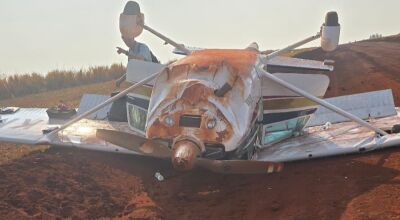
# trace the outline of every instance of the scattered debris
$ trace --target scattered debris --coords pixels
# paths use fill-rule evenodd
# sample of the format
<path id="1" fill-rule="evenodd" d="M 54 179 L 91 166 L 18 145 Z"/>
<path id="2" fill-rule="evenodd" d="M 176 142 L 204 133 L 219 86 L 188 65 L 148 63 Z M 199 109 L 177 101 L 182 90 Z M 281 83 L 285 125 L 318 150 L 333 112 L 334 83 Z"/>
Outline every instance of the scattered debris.
<path id="1" fill-rule="evenodd" d="M 50 126 L 42 130 L 43 135 L 44 134 L 47 134 L 59 128 L 59 126 Z"/>
<path id="2" fill-rule="evenodd" d="M 160 172 L 156 172 L 155 175 L 154 175 L 157 180 L 161 182 L 162 181 L 164 181 L 164 177 L 163 174 L 162 176 Z"/>
<path id="3" fill-rule="evenodd" d="M 323 129 L 326 130 L 327 130 L 332 126 L 331 122 L 327 122 L 323 125 Z"/>

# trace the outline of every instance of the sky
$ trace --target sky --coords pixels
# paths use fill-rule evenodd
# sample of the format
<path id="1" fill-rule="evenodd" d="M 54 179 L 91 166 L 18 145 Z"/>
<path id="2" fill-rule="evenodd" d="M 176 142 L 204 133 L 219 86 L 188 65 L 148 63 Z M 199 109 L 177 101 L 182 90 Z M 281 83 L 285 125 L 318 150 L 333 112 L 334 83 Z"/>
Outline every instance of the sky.
<path id="1" fill-rule="evenodd" d="M 146 24 L 178 42 L 186 45 L 205 48 L 244 48 L 252 42 L 257 41 L 262 50 L 281 48 L 318 32 L 326 12 L 334 10 L 338 12 L 342 28 L 341 43 L 364 39 L 375 33 L 390 35 L 400 33 L 400 0 L 394 0 L 289 0 L 241 0 L 142 0 L 138 1 L 145 16 Z M 127 1 L 113 0 L 26 0 L 22 1 L 0 0 L 0 75 L 37 72 L 44 73 L 54 69 L 75 70 L 97 65 L 108 65 L 114 63 L 127 63 L 127 58 L 116 53 L 115 46 L 123 46 L 118 27 L 119 15 Z M 149 33 L 144 32 L 137 40 L 146 43 L 161 61 L 165 62 L 175 57 L 171 52 L 173 48 Z M 317 47 L 317 42 L 308 45 Z"/>

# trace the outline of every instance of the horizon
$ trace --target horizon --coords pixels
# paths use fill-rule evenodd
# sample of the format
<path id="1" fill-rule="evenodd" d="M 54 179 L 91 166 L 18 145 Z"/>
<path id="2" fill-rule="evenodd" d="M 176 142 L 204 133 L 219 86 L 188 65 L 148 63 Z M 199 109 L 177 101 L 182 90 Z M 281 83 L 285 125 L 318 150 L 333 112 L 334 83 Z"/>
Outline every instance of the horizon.
<path id="1" fill-rule="evenodd" d="M 314 0 L 291 2 L 287 0 L 278 2 L 257 0 L 245 3 L 250 10 L 243 10 L 244 3 L 238 0 L 230 1 L 228 7 L 223 0 L 190 1 L 178 0 L 163 2 L 152 0 L 138 1 L 145 16 L 146 24 L 178 42 L 190 46 L 209 48 L 244 48 L 253 41 L 258 42 L 261 50 L 281 48 L 316 33 L 323 22 L 326 11 L 336 10 L 339 14 L 339 21 L 342 27 L 341 44 L 367 39 L 370 35 L 378 33 L 384 36 L 400 34 L 400 16 L 397 12 L 400 2 L 393 0 L 387 0 L 383 3 L 357 0 L 350 2 L 343 0 L 333 2 L 328 0 L 320 1 Z M 4 34 L 0 43 L 0 77 L 16 74 L 33 73 L 45 74 L 52 70 L 76 70 L 88 68 L 92 66 L 109 65 L 116 63 L 126 64 L 127 58 L 117 54 L 115 47 L 123 45 L 118 27 L 118 17 L 127 1 L 112 2 L 91 0 L 83 2 L 75 0 L 66 2 L 42 0 L 40 4 L 32 0 L 21 2 L 0 2 L 0 25 Z M 171 46 L 164 46 L 162 41 L 145 31 L 137 40 L 147 44 L 160 60 L 164 62 L 179 56 L 173 55 Z M 304 46 L 307 47 L 318 46 L 318 41 Z M 225 13 L 221 14 L 221 8 Z M 207 10 L 207 16 L 203 15 Z"/>

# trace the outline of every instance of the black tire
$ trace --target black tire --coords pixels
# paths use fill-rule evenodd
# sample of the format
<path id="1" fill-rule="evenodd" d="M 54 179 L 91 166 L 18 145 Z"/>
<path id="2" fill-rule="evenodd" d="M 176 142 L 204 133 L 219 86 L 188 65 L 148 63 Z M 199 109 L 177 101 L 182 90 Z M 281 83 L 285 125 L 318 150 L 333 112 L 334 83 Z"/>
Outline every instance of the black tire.
<path id="1" fill-rule="evenodd" d="M 338 16 L 337 12 L 333 11 L 326 13 L 325 22 L 325 26 L 339 26 L 338 17 Z"/>

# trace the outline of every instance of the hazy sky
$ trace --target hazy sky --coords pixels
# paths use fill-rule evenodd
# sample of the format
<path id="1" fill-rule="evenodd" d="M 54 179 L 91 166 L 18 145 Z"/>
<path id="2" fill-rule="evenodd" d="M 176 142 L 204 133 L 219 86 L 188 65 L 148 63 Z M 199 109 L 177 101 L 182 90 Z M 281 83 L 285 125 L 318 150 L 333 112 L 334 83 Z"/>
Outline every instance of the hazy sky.
<path id="1" fill-rule="evenodd" d="M 279 0 L 229 0 L 140 0 L 139 3 L 145 15 L 147 24 L 178 42 L 193 46 L 212 48 L 243 48 L 253 41 L 257 41 L 262 49 L 277 49 L 316 33 L 323 21 L 325 13 L 330 10 L 338 10 L 342 31 L 341 42 L 346 43 L 350 41 L 367 38 L 374 33 L 388 35 L 400 33 L 400 0 L 394 0 Z M 123 46 L 118 27 L 118 19 L 126 1 L 112 0 L 27 0 L 21 1 L 0 0 L 0 74 L 8 74 L 34 72 L 44 73 L 53 69 L 77 69 L 94 65 L 106 65 L 117 62 L 126 62 L 126 57 L 115 53 L 115 46 Z M 162 41 L 148 33 L 143 33 L 138 40 L 147 43 L 157 56 L 163 61 L 168 61 L 171 57 L 171 47 L 162 45 Z"/>

